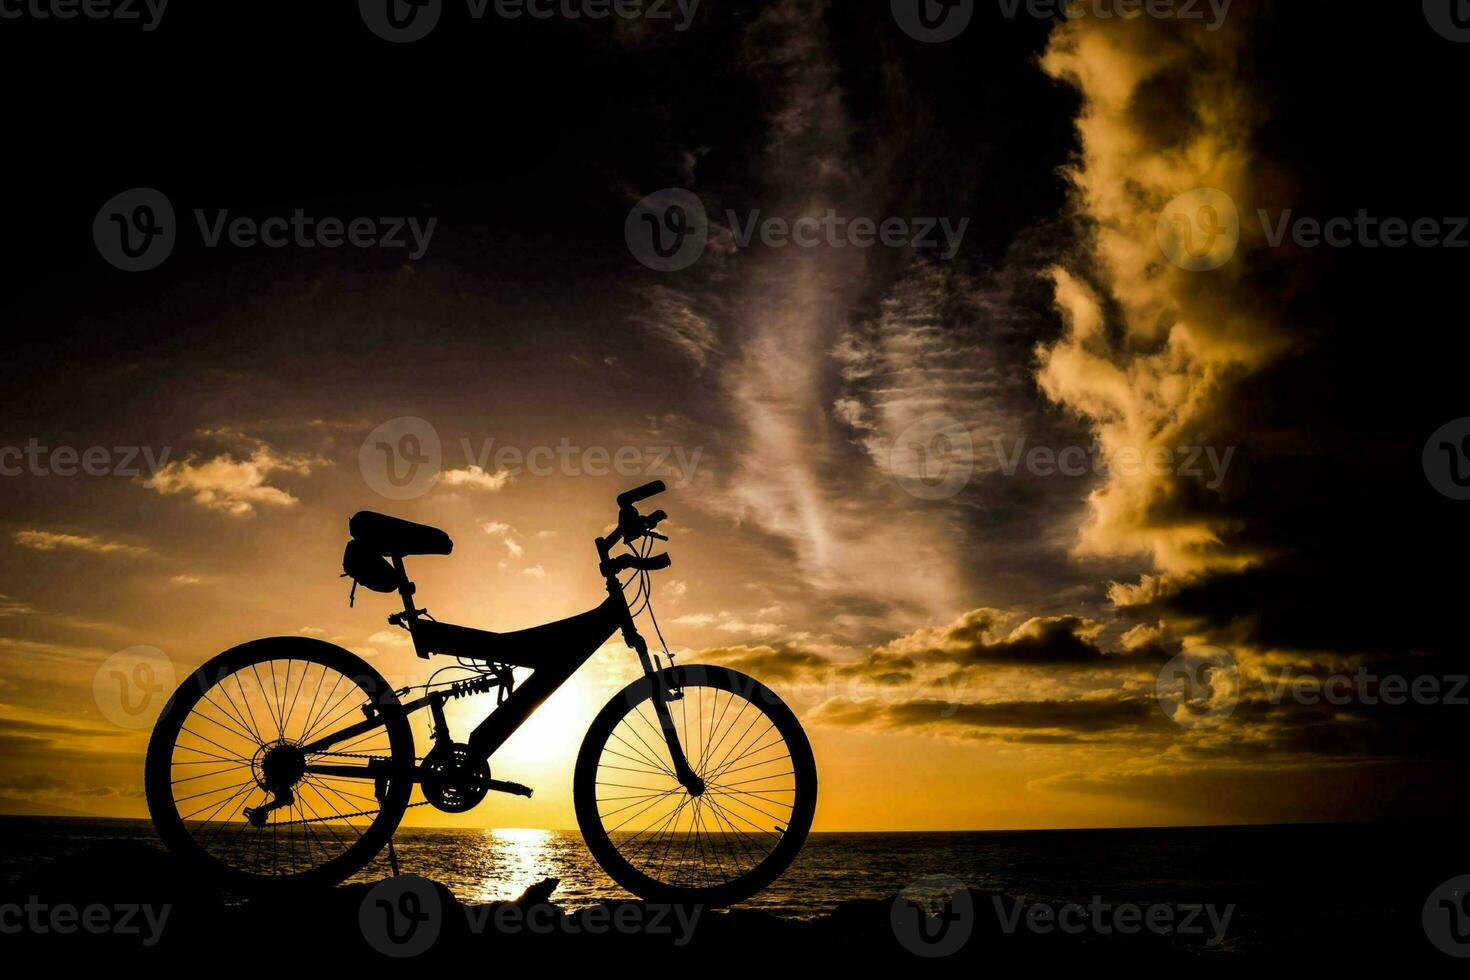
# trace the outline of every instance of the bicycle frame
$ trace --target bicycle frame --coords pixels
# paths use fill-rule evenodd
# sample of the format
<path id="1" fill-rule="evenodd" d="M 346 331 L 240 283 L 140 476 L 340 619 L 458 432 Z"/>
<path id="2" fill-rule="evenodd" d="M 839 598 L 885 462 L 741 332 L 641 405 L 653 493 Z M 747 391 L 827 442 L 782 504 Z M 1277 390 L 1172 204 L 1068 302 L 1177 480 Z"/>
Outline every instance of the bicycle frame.
<path id="1" fill-rule="evenodd" d="M 390 623 L 410 630 L 418 656 L 447 655 L 532 668 L 532 676 L 513 690 L 471 733 L 467 742 L 472 758 L 484 762 L 619 629 L 626 644 L 637 652 L 645 674 L 654 679 L 654 706 L 678 779 L 692 794 L 702 793 L 703 783 L 687 764 L 667 703 L 681 696 L 666 686 L 661 665 L 656 663 L 637 628 L 618 577 L 620 566 L 610 553 L 623 537 L 620 529 L 596 542 L 608 597 L 599 607 L 569 619 L 513 634 L 495 634 L 426 619 L 427 610 L 414 607 L 415 585 L 408 578 L 402 557 L 393 557 L 404 611 L 389 618 Z M 302 748 L 306 754 L 321 753 L 366 734 L 385 723 L 378 709 L 365 705 L 367 719 L 317 739 Z M 442 706 L 454 695 L 439 690 L 402 705 L 397 710 L 408 715 L 428 707 L 435 715 L 435 740 L 449 739 Z M 307 773 L 350 778 L 383 775 L 370 767 L 307 764 Z M 492 780 L 492 788 L 516 793 L 525 788 Z"/>

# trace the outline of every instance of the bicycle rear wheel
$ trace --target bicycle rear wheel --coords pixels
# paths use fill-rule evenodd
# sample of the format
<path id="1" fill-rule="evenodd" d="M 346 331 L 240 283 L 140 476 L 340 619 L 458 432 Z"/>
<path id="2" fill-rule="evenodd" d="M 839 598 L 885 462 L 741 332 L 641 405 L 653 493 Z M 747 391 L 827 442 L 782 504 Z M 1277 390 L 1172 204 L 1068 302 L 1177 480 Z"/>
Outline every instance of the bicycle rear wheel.
<path id="1" fill-rule="evenodd" d="M 225 887 L 250 890 L 336 884 L 365 867 L 391 837 L 403 815 L 413 785 L 414 749 L 412 732 L 396 695 L 379 673 L 359 657 L 331 644 L 299 636 L 257 640 L 218 655 L 185 680 L 166 706 L 151 736 L 145 767 L 145 790 L 150 813 L 166 848 Z M 316 753 L 303 750 L 313 741 L 365 719 L 368 706 L 383 723 L 368 732 Z M 250 819 L 250 812 L 283 800 L 282 788 L 289 791 L 290 802 Z"/>
<path id="2" fill-rule="evenodd" d="M 722 667 L 692 665 L 664 670 L 662 683 L 684 695 L 668 707 L 688 763 L 705 784 L 703 793 L 695 796 L 679 783 L 651 700 L 654 688 L 651 678 L 636 681 L 608 703 L 595 719 L 579 752 L 574 779 L 574 800 L 580 827 L 592 855 L 617 883 L 647 900 L 721 906 L 743 901 L 771 884 L 794 860 L 810 831 L 817 795 L 817 773 L 810 745 L 794 713 L 776 694 L 750 677 Z"/>

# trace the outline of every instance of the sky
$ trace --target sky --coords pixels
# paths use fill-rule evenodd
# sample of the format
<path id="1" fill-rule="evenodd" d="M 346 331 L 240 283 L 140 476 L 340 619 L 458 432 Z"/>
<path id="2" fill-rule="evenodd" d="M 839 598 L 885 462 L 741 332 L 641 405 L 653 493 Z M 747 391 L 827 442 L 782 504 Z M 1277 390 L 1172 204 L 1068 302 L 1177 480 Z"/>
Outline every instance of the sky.
<path id="1" fill-rule="evenodd" d="M 429 38 L 397 45 L 374 36 L 352 10 L 300 14 L 289 23 L 172 9 L 152 32 L 116 23 L 6 22 L 1 72 L 19 97 L 5 127 L 17 148 L 0 317 L 9 337 L 0 440 L 0 811 L 145 816 L 140 775 L 150 713 L 119 711 L 115 656 L 158 666 L 144 704 L 216 653 L 257 636 L 312 635 L 357 652 L 397 685 L 423 683 L 431 669 L 385 620 L 393 605 L 338 578 L 350 515 L 373 509 L 445 529 L 455 553 L 410 561 L 422 604 L 445 620 L 504 632 L 575 614 L 601 601 L 592 539 L 610 526 L 616 493 L 656 476 L 666 480 L 672 570 L 657 575 L 654 608 L 677 661 L 726 663 L 764 680 L 791 702 L 811 737 L 822 779 L 816 830 L 1048 828 L 1439 817 L 1464 811 L 1464 663 L 1456 557 L 1467 543 L 1462 507 L 1425 479 L 1424 440 L 1464 412 L 1455 249 L 1275 246 L 1266 214 L 1436 218 L 1468 213 L 1450 110 L 1470 50 L 1436 35 L 1414 4 L 1367 17 L 1324 2 L 1233 4 L 1224 20 L 1011 17 L 983 2 L 959 38 L 930 44 L 907 35 L 884 2 L 704 0 L 685 31 L 654 21 L 476 21 L 452 3 Z M 411 810 L 417 822 L 571 828 L 570 766 L 591 715 L 639 670 L 615 639 L 491 761 L 496 775 L 537 788 L 458 817 Z M 92 237 L 99 208 L 131 188 L 157 188 L 177 213 L 177 244 L 158 268 L 128 272 L 109 264 Z M 290 217 L 403 225 L 402 247 L 208 244 L 220 222 Z M 652 268 L 633 237 L 640 203 L 671 188 L 697 196 L 703 252 L 683 269 Z M 747 229 L 828 221 L 828 215 L 917 231 L 901 243 L 797 242 Z M 384 431 L 439 447 L 415 486 L 395 488 L 376 453 Z M 1182 243 L 1159 228 L 1223 197 L 1238 209 L 1238 233 Z M 1385 678 L 1429 678 L 1445 696 L 1391 705 L 1381 694 Z M 1356 679 L 1338 703 L 1289 694 L 1289 679 Z M 90 66 L 37 89 L 27 71 L 69 52 Z M 458 702 L 450 717 L 468 731 L 476 705 Z"/>

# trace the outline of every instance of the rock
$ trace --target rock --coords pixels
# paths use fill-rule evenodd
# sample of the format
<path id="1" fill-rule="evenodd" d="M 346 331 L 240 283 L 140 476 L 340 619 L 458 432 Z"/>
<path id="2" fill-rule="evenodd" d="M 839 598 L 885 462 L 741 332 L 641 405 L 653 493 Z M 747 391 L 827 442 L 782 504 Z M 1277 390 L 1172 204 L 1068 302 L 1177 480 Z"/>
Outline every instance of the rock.
<path id="1" fill-rule="evenodd" d="M 898 898 L 845 901 L 827 915 L 797 921 L 756 909 L 715 910 L 671 907 L 639 901 L 605 901 L 569 912 L 550 901 L 560 882 L 545 878 L 514 901 L 464 905 L 442 884 L 413 875 L 232 903 L 199 884 L 165 852 L 142 843 L 109 842 L 78 855 L 56 860 L 0 892 L 4 925 L 25 920 L 20 933 L 3 936 L 4 947 L 52 959 L 102 959 L 119 964 L 140 956 L 191 967 L 254 963 L 361 965 L 378 968 L 409 952 L 416 967 L 455 966 L 497 955 L 559 967 L 634 962 L 744 963 L 810 967 L 828 973 L 839 964 L 908 973 L 922 967 L 988 971 L 1014 964 L 1096 968 L 1101 963 L 1174 969 L 1210 962 L 1240 966 L 1293 953 L 1319 956 L 1343 948 L 1337 943 L 1258 943 L 1242 955 L 1155 933 L 1123 935 L 1090 929 L 1079 935 L 1026 927 L 1030 904 L 994 892 L 968 891 L 951 896 L 951 923 L 916 917 L 916 910 Z M 59 924 L 50 914 L 64 905 L 76 910 L 105 909 L 114 926 L 119 909 L 129 906 L 152 909 L 152 917 L 134 915 L 132 932 L 78 928 L 77 914 Z M 1374 930 L 1363 928 L 1360 938 L 1374 939 Z M 950 937 L 958 939 L 952 952 L 943 947 Z"/>
<path id="2" fill-rule="evenodd" d="M 220 894 L 204 886 L 164 850 L 140 841 L 108 841 L 85 851 L 54 860 L 0 890 L 0 906 L 6 906 L 5 924 L 18 923 L 21 929 L 5 936 L 7 946 L 26 946 L 80 956 L 99 957 L 185 946 L 215 930 L 226 911 Z"/>
<path id="3" fill-rule="evenodd" d="M 525 906 L 545 903 L 549 901 L 551 895 L 560 884 L 559 879 L 553 878 L 548 878 L 530 886 L 515 900 L 515 904 Z"/>

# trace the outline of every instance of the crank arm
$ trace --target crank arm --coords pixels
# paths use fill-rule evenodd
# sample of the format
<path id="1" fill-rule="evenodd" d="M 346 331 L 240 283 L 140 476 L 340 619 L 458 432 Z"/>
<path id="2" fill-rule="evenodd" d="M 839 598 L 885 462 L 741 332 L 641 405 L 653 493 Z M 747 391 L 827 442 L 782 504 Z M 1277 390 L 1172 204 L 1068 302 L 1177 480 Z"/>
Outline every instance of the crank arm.
<path id="1" fill-rule="evenodd" d="M 529 787 L 513 782 L 491 779 L 488 784 L 489 790 L 530 798 L 533 794 L 533 790 Z"/>

